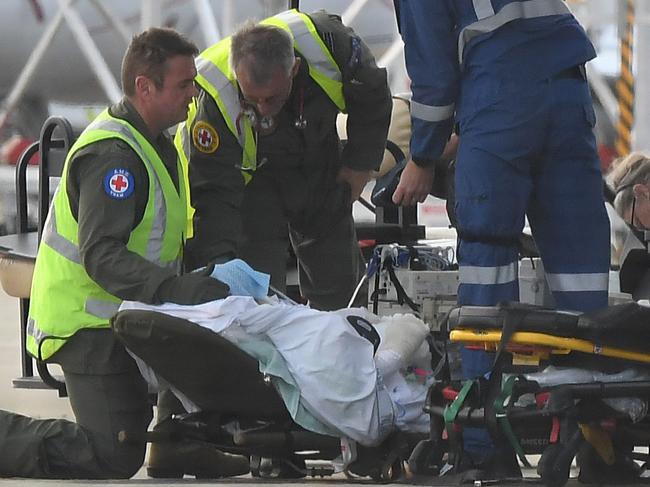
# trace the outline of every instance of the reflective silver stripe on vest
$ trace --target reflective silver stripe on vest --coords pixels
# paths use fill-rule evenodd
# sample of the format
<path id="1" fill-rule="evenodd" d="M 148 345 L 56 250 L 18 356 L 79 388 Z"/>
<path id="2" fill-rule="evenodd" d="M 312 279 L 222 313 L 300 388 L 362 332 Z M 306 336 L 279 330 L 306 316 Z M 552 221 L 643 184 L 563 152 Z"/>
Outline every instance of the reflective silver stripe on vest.
<path id="1" fill-rule="evenodd" d="M 556 274 L 547 273 L 546 275 L 551 291 L 564 292 L 581 292 L 608 291 L 609 277 L 608 273 L 591 273 L 569 274 L 568 273 Z"/>
<path id="2" fill-rule="evenodd" d="M 191 147 L 189 141 L 190 139 L 188 135 L 188 130 L 186 122 L 182 122 L 179 127 L 181 142 L 182 151 L 189 162 Z"/>
<path id="3" fill-rule="evenodd" d="M 495 14 L 491 1 L 492 0 L 473 0 L 473 4 L 477 19 L 481 20 L 481 19 L 492 16 Z"/>
<path id="4" fill-rule="evenodd" d="M 106 120 L 97 120 L 89 125 L 88 130 L 103 130 L 118 133 L 133 144 L 132 146 L 144 164 L 148 166 L 153 177 L 156 188 L 154 199 L 154 205 L 153 220 L 150 235 L 155 236 L 159 236 L 159 238 L 149 238 L 145 252 L 145 258 L 151 262 L 162 265 L 161 260 L 161 253 L 165 230 L 166 214 L 166 207 L 161 183 L 157 171 L 153 168 L 138 140 L 134 137 L 130 129 L 121 123 L 111 119 Z"/>
<path id="5" fill-rule="evenodd" d="M 467 43 L 474 37 L 494 31 L 509 22 L 519 19 L 527 19 L 555 15 L 571 14 L 571 12 L 563 0 L 530 0 L 510 3 L 506 5 L 497 13 L 489 17 L 483 18 L 463 28 L 460 33 L 458 41 L 458 47 L 459 63 L 463 64 L 464 49 Z M 474 1 L 475 9 L 477 3 L 483 3 L 479 0 Z"/>
<path id="6" fill-rule="evenodd" d="M 197 70 L 218 93 L 226 111 L 228 119 L 235 123 L 241 112 L 241 106 L 239 102 L 239 92 L 235 86 L 212 61 L 200 56 L 196 60 Z M 245 141 L 245 130 L 237 130 L 234 134 L 238 138 L 240 146 L 244 149 Z"/>
<path id="7" fill-rule="evenodd" d="M 339 69 L 324 53 L 321 45 L 316 41 L 299 14 L 291 11 L 286 11 L 275 16 L 279 19 L 287 23 L 294 38 L 297 50 L 305 57 L 307 61 L 328 78 L 340 82 L 342 81 L 342 76 Z"/>
<path id="8" fill-rule="evenodd" d="M 37 327 L 33 318 L 30 317 L 27 322 L 26 331 L 27 335 L 33 337 L 37 343 L 38 343 L 47 336 L 49 336 Z"/>
<path id="9" fill-rule="evenodd" d="M 155 171 L 152 172 L 155 179 L 157 188 L 154 195 L 154 211 L 156 212 L 153 216 L 153 220 L 150 235 L 147 242 L 147 247 L 145 253 L 145 258 L 151 262 L 161 264 L 162 248 L 166 228 L 165 224 L 166 220 L 166 206 L 161 184 Z M 179 184 L 184 184 L 180 174 L 178 174 Z M 159 235 L 159 238 L 154 237 Z"/>
<path id="10" fill-rule="evenodd" d="M 85 306 L 85 310 L 87 313 L 99 318 L 105 319 L 109 319 L 113 317 L 117 312 L 121 303 L 116 303 L 95 299 L 90 298 L 86 300 Z"/>
<path id="11" fill-rule="evenodd" d="M 81 265 L 81 259 L 78 246 L 58 233 L 56 222 L 56 208 L 52 208 L 47 217 L 42 237 L 43 242 L 65 258 L 77 264 Z M 61 186 L 59 185 L 56 191 L 60 190 Z"/>
<path id="12" fill-rule="evenodd" d="M 410 105 L 410 112 L 413 117 L 424 121 L 433 122 L 437 122 L 449 119 L 454 114 L 455 104 L 453 104 L 442 106 L 432 106 L 419 103 L 411 100 Z"/>
<path id="13" fill-rule="evenodd" d="M 459 283 L 464 284 L 489 285 L 510 283 L 518 280 L 518 266 L 516 262 L 505 265 L 496 267 L 464 266 L 462 264 L 459 268 Z"/>

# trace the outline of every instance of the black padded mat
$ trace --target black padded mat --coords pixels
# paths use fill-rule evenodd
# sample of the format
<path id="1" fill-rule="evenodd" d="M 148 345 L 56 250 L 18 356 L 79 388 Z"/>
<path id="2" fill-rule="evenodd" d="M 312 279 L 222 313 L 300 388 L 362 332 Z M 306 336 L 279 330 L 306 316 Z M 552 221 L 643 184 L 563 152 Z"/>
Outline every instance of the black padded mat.
<path id="1" fill-rule="evenodd" d="M 134 353 L 144 360 L 154 371 L 184 394 L 203 410 L 254 418 L 282 420 L 290 418 L 282 399 L 271 384 L 265 383 L 256 360 L 219 335 L 192 322 L 153 311 L 126 310 L 118 313 L 112 320 L 112 326 L 119 339 Z"/>

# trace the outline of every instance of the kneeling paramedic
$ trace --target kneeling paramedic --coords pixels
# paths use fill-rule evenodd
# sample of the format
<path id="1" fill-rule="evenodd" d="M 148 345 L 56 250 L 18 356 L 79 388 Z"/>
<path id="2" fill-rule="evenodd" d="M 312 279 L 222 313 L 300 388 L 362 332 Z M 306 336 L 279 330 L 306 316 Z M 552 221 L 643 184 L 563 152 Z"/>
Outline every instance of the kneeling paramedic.
<path id="1" fill-rule="evenodd" d="M 226 297 L 229 287 L 206 275 L 195 274 L 179 275 L 187 220 L 184 175 L 174 147 L 165 129 L 185 119 L 189 102 L 196 93 L 194 56 L 198 53 L 195 45 L 171 29 L 152 28 L 132 39 L 122 64 L 122 85 L 126 97 L 100 114 L 80 136 L 68 153 L 60 182 L 49 211 L 35 265 L 29 314 L 27 349 L 37 359 L 61 364 L 76 422 L 60 419 L 34 419 L 0 410 L 0 476 L 101 479 L 132 477 L 142 465 L 145 452 L 145 433 L 153 416 L 146 385 L 130 355 L 114 336 L 108 322 L 124 299 L 155 303 L 195 304 Z M 247 471 L 247 461 L 241 457 L 227 458 L 215 449 L 209 459 L 213 474 L 239 474 Z M 120 432 L 124 432 L 128 441 L 120 441 Z"/>

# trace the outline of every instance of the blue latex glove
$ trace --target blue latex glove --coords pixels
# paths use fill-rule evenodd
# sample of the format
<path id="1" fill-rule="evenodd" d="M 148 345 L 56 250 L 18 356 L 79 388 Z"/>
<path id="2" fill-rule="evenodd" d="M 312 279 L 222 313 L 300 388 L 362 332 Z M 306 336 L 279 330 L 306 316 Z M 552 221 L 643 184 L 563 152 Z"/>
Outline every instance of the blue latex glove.
<path id="1" fill-rule="evenodd" d="M 269 287 L 270 279 L 269 275 L 255 270 L 249 266 L 246 262 L 240 259 L 235 259 L 225 263 L 215 265 L 214 269 L 210 276 L 227 284 L 230 288 L 230 295 L 250 296 L 257 299 L 261 299 L 267 296 Z"/>

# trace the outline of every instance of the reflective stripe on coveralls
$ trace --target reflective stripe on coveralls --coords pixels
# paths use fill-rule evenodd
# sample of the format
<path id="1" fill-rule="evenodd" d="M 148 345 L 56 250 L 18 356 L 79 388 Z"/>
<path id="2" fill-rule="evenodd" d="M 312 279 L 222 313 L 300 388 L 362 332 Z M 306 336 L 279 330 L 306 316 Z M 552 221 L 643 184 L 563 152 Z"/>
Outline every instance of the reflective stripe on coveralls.
<path id="1" fill-rule="evenodd" d="M 231 38 L 228 37 L 202 52 L 197 58 L 197 73 L 196 81 L 210 96 L 215 102 L 229 129 L 237 139 L 242 149 L 242 159 L 240 167 L 246 184 L 251 180 L 252 174 L 256 169 L 257 149 L 256 140 L 249 118 L 242 113 L 239 92 L 235 74 L 229 62 Z M 339 109 L 344 112 L 347 106 L 343 95 L 342 75 L 338 66 L 320 37 L 311 19 L 306 15 L 295 10 L 290 10 L 261 21 L 260 24 L 269 25 L 281 28 L 291 35 L 294 41 L 294 47 L 307 61 L 310 75 Z M 189 173 L 190 130 L 196 113 L 196 102 L 192 102 L 186 121 L 180 125 L 175 138 L 175 144 L 180 154 L 185 174 Z M 187 238 L 193 238 L 193 216 L 196 210 L 192 207 L 188 207 Z M 189 179 L 185 190 L 189 195 Z"/>
<path id="2" fill-rule="evenodd" d="M 515 2 L 506 5 L 496 14 L 490 0 L 473 0 L 473 5 L 478 21 L 463 28 L 460 33 L 458 40 L 459 63 L 462 65 L 465 46 L 474 37 L 494 31 L 509 22 L 519 19 L 529 19 L 546 16 L 567 14 L 571 13 L 563 0 L 531 0 L 523 2 Z M 455 104 L 440 106 L 427 105 L 411 100 L 410 104 L 412 117 L 429 122 L 437 122 L 446 120 L 454 116 Z"/>
<path id="3" fill-rule="evenodd" d="M 546 273 L 547 280 L 551 291 L 558 292 L 581 292 L 608 291 L 609 275 L 606 273 L 584 273 L 578 274 L 560 273 L 558 274 Z"/>
<path id="4" fill-rule="evenodd" d="M 572 274 L 566 273 L 558 274 L 546 273 L 546 275 L 550 290 L 556 292 L 580 292 L 607 291 L 608 287 L 609 275 L 605 273 L 590 273 Z M 465 266 L 459 267 L 459 280 L 465 284 L 476 284 L 481 285 L 504 284 L 510 283 L 516 281 L 518 277 L 517 262 L 496 267 Z"/>
<path id="5" fill-rule="evenodd" d="M 481 285 L 502 284 L 510 283 L 516 281 L 518 277 L 517 261 L 506 265 L 495 267 L 465 266 L 459 267 L 459 277 L 460 281 L 466 284 L 477 284 Z"/>
<path id="6" fill-rule="evenodd" d="M 491 4 L 491 0 L 473 0 L 474 8 L 478 21 L 464 27 L 460 32 L 458 39 L 458 52 L 459 64 L 462 65 L 463 61 L 465 47 L 472 38 L 495 31 L 504 25 L 514 20 L 525 19 L 530 19 L 548 16 L 571 14 L 571 11 L 563 0 L 530 0 L 510 3 L 504 6 L 495 14 Z M 488 16 L 484 15 L 489 11 L 493 12 Z"/>
<path id="7" fill-rule="evenodd" d="M 433 106 L 427 105 L 411 100 L 410 103 L 410 112 L 412 117 L 425 121 L 432 122 L 436 122 L 446 120 L 454 116 L 455 104 L 451 104 L 443 106 Z"/>
<path id="8" fill-rule="evenodd" d="M 158 265 L 179 270 L 186 218 L 185 214 L 186 202 L 185 183 L 179 182 L 180 195 L 176 190 L 164 164 L 155 150 L 147 140 L 125 121 L 114 118 L 105 110 L 82 134 L 70 150 L 66 159 L 61 180 L 55 194 L 52 206 L 47 218 L 35 268 L 27 331 L 27 348 L 31 354 L 44 360 L 50 357 L 65 343 L 65 339 L 84 327 L 99 328 L 108 327 L 108 319 L 113 316 L 119 307 L 121 300 L 105 291 L 87 275 L 81 261 L 78 239 L 78 224 L 72 214 L 66 188 L 66 184 L 70 162 L 79 150 L 98 141 L 117 138 L 125 142 L 140 158 L 146 169 L 149 177 L 148 200 L 142 220 L 132 232 L 127 245 L 129 250 Z M 179 178 L 184 176 L 179 166 Z"/>

